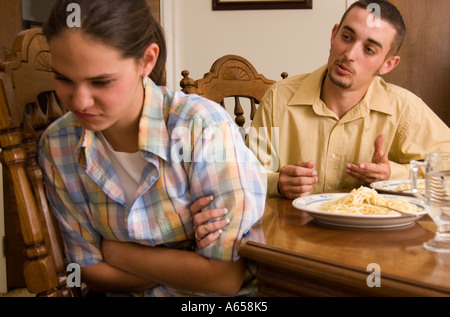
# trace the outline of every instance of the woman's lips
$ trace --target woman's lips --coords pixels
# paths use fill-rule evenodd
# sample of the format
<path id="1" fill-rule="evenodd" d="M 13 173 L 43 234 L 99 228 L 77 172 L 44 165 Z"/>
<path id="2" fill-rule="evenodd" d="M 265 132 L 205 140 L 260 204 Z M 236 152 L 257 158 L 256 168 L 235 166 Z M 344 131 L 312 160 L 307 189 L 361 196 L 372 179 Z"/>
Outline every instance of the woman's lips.
<path id="1" fill-rule="evenodd" d="M 73 112 L 78 118 L 83 119 L 88 119 L 94 117 L 95 117 L 95 115 L 84 113 L 79 112 L 75 111 L 76 112 Z"/>

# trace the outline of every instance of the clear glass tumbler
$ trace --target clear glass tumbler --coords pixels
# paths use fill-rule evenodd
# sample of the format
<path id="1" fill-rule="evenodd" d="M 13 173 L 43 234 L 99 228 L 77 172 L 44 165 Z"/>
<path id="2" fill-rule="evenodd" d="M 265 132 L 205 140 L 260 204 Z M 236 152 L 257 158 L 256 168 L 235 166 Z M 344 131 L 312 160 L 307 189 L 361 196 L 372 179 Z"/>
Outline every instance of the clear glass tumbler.
<path id="1" fill-rule="evenodd" d="M 429 215 L 436 225 L 436 234 L 434 238 L 424 243 L 424 248 L 429 251 L 444 253 L 450 253 L 450 153 L 428 153 L 426 157 L 425 161 L 410 161 L 411 171 L 412 191 L 415 196 L 424 201 L 427 206 Z M 417 181 L 422 173 L 425 178 L 425 193 L 420 192 L 417 185 Z"/>

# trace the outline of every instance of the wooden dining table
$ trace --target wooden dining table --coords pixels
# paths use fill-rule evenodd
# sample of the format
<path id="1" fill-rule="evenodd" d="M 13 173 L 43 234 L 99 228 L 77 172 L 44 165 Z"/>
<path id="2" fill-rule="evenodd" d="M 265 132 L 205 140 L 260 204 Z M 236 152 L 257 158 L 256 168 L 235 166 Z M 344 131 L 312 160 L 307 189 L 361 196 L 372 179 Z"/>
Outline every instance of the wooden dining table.
<path id="1" fill-rule="evenodd" d="M 240 255 L 255 263 L 258 269 L 256 275 L 259 285 L 259 296 L 269 296 L 296 297 L 301 296 L 326 297 L 330 296 L 335 297 L 360 296 L 409 297 L 413 296 L 428 297 L 450 296 L 450 254 L 439 254 L 425 250 L 422 244 L 435 236 L 435 226 L 432 220 L 426 215 L 408 225 L 394 228 L 368 229 L 339 227 L 320 223 L 307 213 L 294 207 L 291 200 L 280 198 L 267 198 L 264 216 L 251 230 L 239 251 Z"/>

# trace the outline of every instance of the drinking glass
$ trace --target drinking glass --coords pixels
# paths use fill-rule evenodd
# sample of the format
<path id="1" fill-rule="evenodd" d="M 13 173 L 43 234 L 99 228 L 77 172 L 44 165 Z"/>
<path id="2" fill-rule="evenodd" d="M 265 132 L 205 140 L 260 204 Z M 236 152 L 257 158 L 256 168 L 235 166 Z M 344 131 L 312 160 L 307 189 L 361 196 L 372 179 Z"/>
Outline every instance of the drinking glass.
<path id="1" fill-rule="evenodd" d="M 411 168 L 412 192 L 418 198 L 424 201 L 427 206 L 428 214 L 434 222 L 436 226 L 436 233 L 434 238 L 424 243 L 424 248 L 429 251 L 444 253 L 450 253 L 450 153 L 428 153 L 423 161 L 410 161 Z M 417 181 L 421 171 L 425 179 L 425 192 L 421 193 L 417 186 Z"/>

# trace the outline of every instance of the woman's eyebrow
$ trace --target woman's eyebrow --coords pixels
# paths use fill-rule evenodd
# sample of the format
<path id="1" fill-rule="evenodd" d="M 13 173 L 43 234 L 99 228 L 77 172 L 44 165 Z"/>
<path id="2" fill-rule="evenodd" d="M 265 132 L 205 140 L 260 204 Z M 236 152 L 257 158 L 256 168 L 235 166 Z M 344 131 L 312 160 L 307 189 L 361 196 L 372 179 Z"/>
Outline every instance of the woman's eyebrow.
<path id="1" fill-rule="evenodd" d="M 86 79 L 91 81 L 102 80 L 109 79 L 115 76 L 115 74 L 102 74 L 97 76 L 86 78 Z M 62 74 L 56 70 L 52 67 L 52 71 L 57 75 L 64 78 L 68 78 L 68 77 Z"/>

